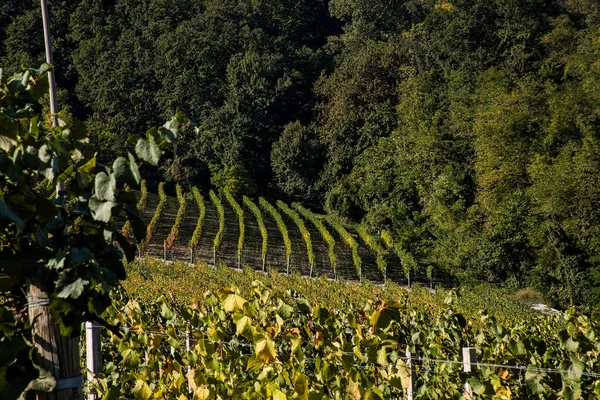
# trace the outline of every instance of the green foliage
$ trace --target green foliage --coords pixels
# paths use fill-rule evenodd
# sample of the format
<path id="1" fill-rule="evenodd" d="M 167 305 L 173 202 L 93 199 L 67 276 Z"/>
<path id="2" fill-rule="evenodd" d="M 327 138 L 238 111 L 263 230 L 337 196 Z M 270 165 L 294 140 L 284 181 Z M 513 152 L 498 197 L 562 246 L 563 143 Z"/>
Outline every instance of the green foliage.
<path id="1" fill-rule="evenodd" d="M 326 215 L 325 219 L 329 224 L 339 235 L 346 245 L 351 249 L 352 253 L 352 259 L 358 275 L 362 282 L 362 261 L 358 253 L 358 243 L 350 233 L 346 229 L 342 224 L 337 217 L 330 215 Z"/>
<path id="2" fill-rule="evenodd" d="M 101 313 L 110 303 L 109 290 L 125 277 L 123 257 L 133 261 L 136 249 L 117 229 L 116 222 L 119 217 L 129 221 L 136 240 L 144 240 L 146 229 L 137 212 L 134 191 L 140 185 L 139 160 L 132 154 L 118 158 L 98 170 L 96 156 L 88 147 L 89 137 L 84 124 L 77 122 L 51 127 L 44 120 L 46 116 L 35 111 L 40 109 L 38 102 L 48 90 L 47 72 L 53 68 L 45 63 L 38 69 L 23 69 L 17 74 L 7 75 L 0 69 L 0 258 L 0 329 L 2 336 L 0 343 L 0 397 L 10 399 L 29 397 L 25 392 L 45 385 L 45 390 L 53 391 L 55 378 L 33 365 L 37 358 L 33 345 L 38 346 L 41 341 L 37 337 L 32 341 L 32 326 L 37 332 L 52 330 L 66 336 L 77 336 L 83 321 Z M 26 297 L 32 286 L 37 287 L 40 296 L 46 295 L 51 314 L 27 321 L 26 305 L 40 307 L 39 300 Z M 60 183 L 62 188 L 52 200 L 47 195 Z M 144 153 L 136 151 L 137 157 L 143 159 Z M 161 156 L 164 146 L 154 153 Z"/>
<path id="3" fill-rule="evenodd" d="M 550 293 L 557 305 L 597 303 L 596 280 L 600 250 L 600 169 L 597 112 L 600 102 L 598 82 L 600 8 L 595 0 L 360 1 L 356 0 L 299 1 L 292 6 L 284 1 L 218 0 L 207 5 L 189 0 L 108 1 L 56 0 L 50 7 L 60 104 L 70 104 L 60 115 L 86 121 L 100 164 L 109 165 L 114 154 L 126 156 L 128 133 L 144 131 L 178 109 L 201 123 L 195 132 L 166 153 L 167 162 L 158 170 L 159 180 L 183 182 L 205 188 L 210 184 L 236 195 L 261 195 L 274 188 L 286 197 L 321 206 L 350 222 L 390 228 L 407 253 L 464 281 L 482 279 L 499 284 L 511 280 Z M 34 1 L 4 0 L 0 6 L 0 51 L 11 72 L 23 65 L 45 59 L 39 7 Z M 151 163 L 170 137 L 156 130 L 136 138 L 141 157 Z"/>
<path id="4" fill-rule="evenodd" d="M 213 241 L 214 249 L 214 261 L 216 264 L 216 258 L 222 242 L 224 233 L 225 224 L 225 220 L 224 209 L 220 198 L 212 189 L 209 193 L 210 198 L 217 212 L 218 219 L 219 223 L 219 227 L 217 232 Z"/>
<path id="5" fill-rule="evenodd" d="M 380 236 L 387 250 L 392 250 L 394 246 L 394 242 L 390 231 L 384 229 L 383 231 L 382 229 Z"/>
<path id="6" fill-rule="evenodd" d="M 303 221 L 296 211 L 292 209 L 279 199 L 276 204 L 286 215 L 292 219 L 297 226 L 305 242 L 307 250 L 308 264 L 309 264 L 311 273 L 310 274 L 312 277 L 312 272 L 314 265 L 315 260 L 310 233 L 307 229 Z"/>
<path id="7" fill-rule="evenodd" d="M 263 217 L 261 212 L 259 208 L 251 199 L 246 196 L 243 196 L 243 201 L 246 206 L 252 213 L 255 217 L 259 230 L 261 234 L 262 241 L 261 248 L 261 254 L 263 269 L 264 271 L 266 261 L 266 257 L 268 248 L 268 233 L 264 223 Z"/>
<path id="8" fill-rule="evenodd" d="M 411 284 L 411 272 L 416 272 L 418 268 L 418 264 L 415 259 L 412 253 L 407 250 L 400 241 L 396 242 L 393 237 L 390 231 L 386 230 L 381 230 L 381 237 L 387 249 L 394 251 L 400 261 L 404 274 L 408 282 L 409 287 Z M 430 281 L 432 280 L 433 272 L 433 266 L 427 266 L 427 276 Z"/>
<path id="9" fill-rule="evenodd" d="M 151 219 L 147 226 L 146 230 L 146 234 L 144 240 L 138 245 L 140 253 L 144 253 L 152 237 L 157 226 L 161 216 L 165 208 L 166 204 L 167 198 L 164 188 L 165 182 L 160 182 L 158 188 L 159 201 Z"/>
<path id="10" fill-rule="evenodd" d="M 279 212 L 266 200 L 262 196 L 259 199 L 259 204 L 265 209 L 275 222 L 282 236 L 284 244 L 288 274 L 289 272 L 289 258 L 292 251 L 292 247 L 287 228 Z"/>
<path id="11" fill-rule="evenodd" d="M 165 242 L 165 251 L 169 252 L 179 235 L 182 220 L 184 216 L 186 209 L 186 200 L 184 196 L 183 190 L 180 185 L 176 185 L 176 190 L 177 200 L 179 205 L 174 223 L 168 236 Z"/>
<path id="12" fill-rule="evenodd" d="M 416 357 L 450 360 L 456 363 L 429 363 L 429 368 L 418 368 L 415 398 L 430 399 L 433 393 L 449 398 L 462 396 L 464 379 L 469 379 L 474 392 L 490 398 L 508 394 L 522 398 L 538 398 L 559 397 L 567 387 L 593 398 L 598 388 L 595 378 L 581 373 L 594 371 L 600 361 L 593 350 L 594 338 L 600 329 L 599 323 L 574 309 L 551 317 L 533 313 L 521 314 L 513 320 L 502 322 L 494 315 L 473 310 L 464 316 L 458 311 L 467 299 L 453 291 L 444 293 L 445 298 L 434 298 L 425 291 L 406 292 L 398 288 L 391 301 L 377 300 L 333 308 L 298 295 L 293 296 L 276 286 L 266 285 L 261 280 L 278 278 L 275 273 L 269 277 L 249 271 L 241 273 L 231 271 L 231 277 L 220 276 L 229 286 L 220 289 L 210 288 L 189 308 L 162 297 L 139 301 L 135 297 L 117 300 L 107 312 L 106 317 L 129 327 L 122 338 L 106 333 L 106 350 L 112 362 L 111 369 L 99 375 L 97 387 L 101 395 L 112 389 L 115 396 L 129 396 L 132 386 L 151 395 L 160 389 L 165 396 L 176 398 L 189 390 L 184 375 L 197 396 L 208 395 L 238 398 L 248 395 L 266 396 L 279 392 L 288 397 L 304 394 L 323 397 L 325 393 L 341 397 L 351 392 L 360 398 L 377 394 L 381 398 L 402 398 L 407 384 L 406 365 L 402 359 L 407 348 Z M 301 279 L 307 282 L 306 292 L 334 290 L 333 298 L 343 298 L 335 288 L 351 293 L 361 292 L 372 299 L 376 296 L 386 297 L 378 287 L 353 287 L 325 280 Z M 526 373 L 512 369 L 482 367 L 468 375 L 463 374 L 461 348 L 468 344 L 477 348 L 479 363 L 532 366 Z M 190 266 L 178 265 L 164 269 L 167 273 L 190 275 Z M 150 267 L 148 285 L 164 285 L 156 268 Z M 504 301 L 488 295 L 486 302 L 495 306 L 500 318 Z M 182 335 L 188 331 L 193 345 L 189 351 L 185 349 Z M 569 370 L 563 374 L 539 372 L 540 368 Z M 226 274 L 226 269 L 216 270 L 206 267 L 206 274 Z M 215 282 L 202 273 L 192 273 L 206 283 Z M 149 362 L 141 363 L 147 353 Z M 161 368 L 163 364 L 173 365 L 167 369 Z M 240 282 L 239 289 L 230 282 Z M 193 371 L 186 375 L 186 365 Z M 557 356 L 547 358 L 548 352 Z"/>
<path id="13" fill-rule="evenodd" d="M 328 253 L 329 257 L 330 265 L 335 275 L 337 276 L 337 270 L 336 272 L 337 263 L 335 253 L 335 241 L 332 236 L 322 222 L 309 210 L 303 207 L 298 203 L 293 203 L 292 205 L 303 217 L 311 222 L 317 229 L 321 235 L 328 247 Z"/>
<path id="14" fill-rule="evenodd" d="M 227 191 L 224 191 L 224 194 L 228 202 L 235 212 L 237 216 L 239 225 L 239 234 L 237 250 L 238 260 L 238 267 L 241 267 L 241 260 L 244 244 L 245 233 L 244 216 L 244 212 L 239 204 L 232 195 L 232 194 Z"/>
<path id="15" fill-rule="evenodd" d="M 193 186 L 192 191 L 193 195 L 197 208 L 198 206 L 199 215 L 198 219 L 197 224 L 190 240 L 189 246 L 192 250 L 196 248 L 200 239 L 201 235 L 206 212 L 206 209 L 203 197 L 197 188 Z"/>
<path id="16" fill-rule="evenodd" d="M 305 199 L 314 198 L 315 183 L 318 179 L 319 171 L 323 163 L 323 149 L 317 139 L 315 129 L 304 127 L 297 121 L 286 125 L 278 141 L 274 143 L 271 152 L 271 167 L 274 173 L 274 179 L 279 189 L 288 196 Z"/>
<path id="17" fill-rule="evenodd" d="M 387 278 L 387 263 L 386 259 L 387 253 L 383 248 L 379 242 L 378 238 L 370 234 L 365 225 L 360 224 L 355 226 L 355 230 L 363 241 L 367 246 L 376 256 L 376 263 L 379 270 L 383 276 L 385 281 Z"/>
<path id="18" fill-rule="evenodd" d="M 413 285 L 409 292 L 404 287 L 390 281 L 385 286 L 377 285 L 367 280 L 362 282 L 333 280 L 322 277 L 312 279 L 298 274 L 280 274 L 273 270 L 266 274 L 248 267 L 241 271 L 230 268 L 215 269 L 203 263 L 196 263 L 191 271 L 189 264 L 177 261 L 173 263 L 166 263 L 159 259 L 143 258 L 126 265 L 127 279 L 122 286 L 133 296 L 149 302 L 169 291 L 178 304 L 191 304 L 206 305 L 203 294 L 207 291 L 214 291 L 229 285 L 239 286 L 243 297 L 251 295 L 251 283 L 255 280 L 259 280 L 290 300 L 299 295 L 308 299 L 311 303 L 334 309 L 344 309 L 349 305 L 358 309 L 378 298 L 390 303 L 408 295 L 407 303 L 416 310 L 429 310 L 435 314 L 444 313 L 447 307 L 445 300 L 451 291 L 439 288 L 433 293 L 419 285 Z M 539 314 L 514 298 L 512 293 L 489 284 L 482 284 L 475 286 L 465 286 L 457 289 L 459 296 L 453 307 L 476 324 L 481 310 L 498 319 L 501 323 L 510 325 L 530 318 Z"/>

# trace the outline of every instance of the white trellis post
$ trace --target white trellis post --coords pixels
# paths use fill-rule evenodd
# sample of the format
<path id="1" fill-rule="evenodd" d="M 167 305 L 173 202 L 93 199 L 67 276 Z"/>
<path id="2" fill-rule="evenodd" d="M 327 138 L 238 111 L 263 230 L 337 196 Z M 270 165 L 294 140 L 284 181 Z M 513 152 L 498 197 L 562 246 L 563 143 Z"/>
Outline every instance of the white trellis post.
<path id="1" fill-rule="evenodd" d="M 414 365 L 412 359 L 411 352 L 407 347 L 406 354 L 406 364 L 408 368 L 409 378 L 409 383 L 407 389 L 406 387 L 407 400 L 414 400 L 414 389 L 416 385 L 416 372 L 413 368 Z"/>
<path id="2" fill-rule="evenodd" d="M 462 347 L 463 365 L 463 372 L 474 372 L 476 368 L 475 363 L 476 365 L 476 349 L 472 347 Z M 467 380 L 464 385 L 464 399 L 470 400 L 474 398 L 472 389 L 470 385 Z"/>
<path id="3" fill-rule="evenodd" d="M 91 384 L 97 374 L 101 371 L 102 365 L 100 330 L 101 326 L 96 323 L 91 321 L 86 321 L 86 361 L 87 371 L 88 391 L 87 400 L 97 400 L 96 394 L 91 392 Z"/>

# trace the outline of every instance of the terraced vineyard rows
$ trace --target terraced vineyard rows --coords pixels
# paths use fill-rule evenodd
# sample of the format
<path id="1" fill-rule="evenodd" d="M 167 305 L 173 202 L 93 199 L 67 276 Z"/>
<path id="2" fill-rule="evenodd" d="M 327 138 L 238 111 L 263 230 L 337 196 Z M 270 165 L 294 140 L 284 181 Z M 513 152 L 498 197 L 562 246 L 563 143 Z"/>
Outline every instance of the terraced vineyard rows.
<path id="1" fill-rule="evenodd" d="M 175 196 L 161 196 L 148 191 L 141 217 L 151 226 L 149 240 L 140 247 L 140 255 L 176 260 L 223 264 L 233 267 L 248 266 L 257 270 L 267 270 L 274 269 L 282 273 L 294 273 L 356 281 L 364 279 L 379 283 L 385 282 L 386 278 L 403 284 L 407 282 L 406 268 L 401 265 L 398 249 L 385 230 L 383 237 L 368 231 L 366 227 L 343 224 L 333 217 L 317 215 L 297 204 L 291 206 L 279 201 L 271 203 L 263 199 L 236 198 L 228 194 L 201 194 L 195 189 L 187 193 L 179 192 L 179 199 Z"/>

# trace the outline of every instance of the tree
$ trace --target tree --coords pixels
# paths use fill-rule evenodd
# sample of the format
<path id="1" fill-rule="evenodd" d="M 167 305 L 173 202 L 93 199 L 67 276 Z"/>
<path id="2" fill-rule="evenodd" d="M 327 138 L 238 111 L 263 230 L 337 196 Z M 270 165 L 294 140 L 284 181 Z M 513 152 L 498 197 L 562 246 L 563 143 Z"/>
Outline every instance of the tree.
<path id="1" fill-rule="evenodd" d="M 297 121 L 285 126 L 283 133 L 278 141 L 274 143 L 271 153 L 271 165 L 277 186 L 282 192 L 291 197 L 304 200 L 312 199 L 315 195 L 315 183 L 324 160 L 322 147 L 317 138 L 313 127 L 304 127 Z"/>

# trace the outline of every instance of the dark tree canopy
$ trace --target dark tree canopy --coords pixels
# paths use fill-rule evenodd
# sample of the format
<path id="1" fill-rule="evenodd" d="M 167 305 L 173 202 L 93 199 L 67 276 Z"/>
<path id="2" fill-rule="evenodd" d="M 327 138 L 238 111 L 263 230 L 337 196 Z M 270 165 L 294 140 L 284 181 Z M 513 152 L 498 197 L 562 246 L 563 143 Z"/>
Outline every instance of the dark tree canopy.
<path id="1" fill-rule="evenodd" d="M 199 128 L 167 152 L 164 167 L 150 171 L 156 179 L 298 200 L 375 228 L 389 228 L 408 256 L 421 266 L 447 272 L 462 280 L 489 280 L 513 288 L 531 286 L 548 292 L 559 305 L 598 303 L 600 296 L 600 204 L 600 7 L 595 0 L 303 0 L 297 1 L 211 0 L 202 2 L 173 0 L 56 1 L 50 4 L 62 118 L 85 120 L 101 161 L 125 152 L 128 132 L 142 132 L 178 111 L 186 114 Z M 38 2 L 5 0 L 0 5 L 0 64 L 8 71 L 42 62 L 44 50 Z"/>

